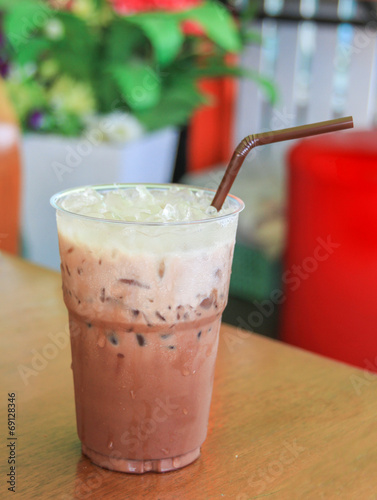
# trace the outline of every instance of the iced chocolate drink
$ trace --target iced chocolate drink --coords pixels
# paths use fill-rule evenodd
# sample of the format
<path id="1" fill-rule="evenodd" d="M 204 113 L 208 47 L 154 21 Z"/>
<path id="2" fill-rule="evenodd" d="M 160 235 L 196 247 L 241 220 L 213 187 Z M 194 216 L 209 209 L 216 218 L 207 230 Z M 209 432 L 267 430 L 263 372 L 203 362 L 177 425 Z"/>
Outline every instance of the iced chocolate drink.
<path id="1" fill-rule="evenodd" d="M 69 312 L 78 435 L 82 443 L 82 451 L 97 465 L 124 472 L 169 471 L 185 466 L 197 458 L 206 436 L 221 316 L 227 299 L 238 214 L 243 208 L 242 201 L 229 196 L 220 212 L 209 206 L 214 193 L 175 185 L 117 185 L 82 188 L 61 193 L 51 199 L 57 215 L 64 300 Z"/>

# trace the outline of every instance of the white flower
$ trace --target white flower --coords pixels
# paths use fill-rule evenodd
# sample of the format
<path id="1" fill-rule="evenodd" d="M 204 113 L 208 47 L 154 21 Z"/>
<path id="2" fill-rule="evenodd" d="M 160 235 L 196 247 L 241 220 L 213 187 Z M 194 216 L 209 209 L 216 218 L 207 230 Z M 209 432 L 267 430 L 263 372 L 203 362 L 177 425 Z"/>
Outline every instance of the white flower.
<path id="1" fill-rule="evenodd" d="M 128 113 L 122 112 L 116 112 L 102 116 L 93 116 L 88 119 L 85 134 L 96 134 L 101 136 L 104 142 L 123 143 L 133 141 L 141 137 L 145 132 L 143 127 L 136 117 Z"/>
<path id="2" fill-rule="evenodd" d="M 48 21 L 44 28 L 45 33 L 47 37 L 48 38 L 52 40 L 57 40 L 62 38 L 64 34 L 64 28 L 63 23 L 59 20 L 54 18 L 49 20 Z"/>

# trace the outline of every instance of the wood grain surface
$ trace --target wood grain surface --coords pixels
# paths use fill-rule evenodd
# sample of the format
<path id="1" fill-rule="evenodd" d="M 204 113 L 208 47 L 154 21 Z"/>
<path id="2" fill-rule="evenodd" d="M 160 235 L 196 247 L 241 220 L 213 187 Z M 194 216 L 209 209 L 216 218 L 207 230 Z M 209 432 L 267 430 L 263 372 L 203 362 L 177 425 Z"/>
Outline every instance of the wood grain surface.
<path id="1" fill-rule="evenodd" d="M 274 499 L 343 499 L 368 500 L 377 499 L 377 380 L 375 375 L 226 325 L 222 327 L 208 434 L 199 459 L 183 470 L 162 474 L 128 475 L 98 468 L 82 455 L 76 432 L 66 313 L 61 294 L 59 275 L 3 253 L 0 257 L 1 399 L 2 428 L 1 465 L 2 478 L 0 498 L 45 499 L 67 500 L 76 499 L 127 499 L 176 500 L 225 499 L 246 500 L 266 497 Z M 6 416 L 8 392 L 15 392 L 17 401 L 16 436 L 16 494 L 7 491 L 8 458 Z"/>

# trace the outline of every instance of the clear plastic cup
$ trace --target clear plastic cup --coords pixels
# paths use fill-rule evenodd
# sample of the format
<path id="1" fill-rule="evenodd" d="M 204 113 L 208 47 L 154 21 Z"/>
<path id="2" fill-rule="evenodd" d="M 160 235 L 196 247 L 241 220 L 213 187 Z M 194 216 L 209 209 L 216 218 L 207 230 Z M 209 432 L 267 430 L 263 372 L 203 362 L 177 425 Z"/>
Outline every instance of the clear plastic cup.
<path id="1" fill-rule="evenodd" d="M 243 202 L 232 196 L 228 197 L 232 213 L 199 221 L 148 223 L 116 221 L 81 215 L 66 211 L 62 206 L 63 198 L 86 188 L 77 188 L 52 196 L 51 204 L 56 209 L 64 300 L 69 313 L 77 425 L 83 453 L 99 466 L 123 472 L 140 473 L 150 471 L 163 472 L 181 468 L 194 461 L 200 454 L 200 448 L 206 438 L 221 317 L 227 301 L 232 259 L 239 212 L 243 209 Z M 110 190 L 134 188 L 135 185 L 90 186 L 99 193 Z M 173 185 L 146 185 L 148 190 L 170 190 Z"/>

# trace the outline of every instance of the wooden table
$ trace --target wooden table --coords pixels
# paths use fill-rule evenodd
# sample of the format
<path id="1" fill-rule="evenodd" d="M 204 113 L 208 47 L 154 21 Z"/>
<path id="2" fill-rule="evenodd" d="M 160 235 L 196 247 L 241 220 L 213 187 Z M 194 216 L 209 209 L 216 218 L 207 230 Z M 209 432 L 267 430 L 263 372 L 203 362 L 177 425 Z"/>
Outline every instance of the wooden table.
<path id="1" fill-rule="evenodd" d="M 171 473 L 136 476 L 108 471 L 94 466 L 82 455 L 76 432 L 66 313 L 61 294 L 59 275 L 18 259 L 0 254 L 0 286 L 2 413 L 6 413 L 8 392 L 16 394 L 16 499 L 129 499 L 176 500 L 225 499 L 245 500 L 265 497 L 277 499 L 354 499 L 371 500 L 377 498 L 377 379 L 369 373 L 226 325 L 222 327 L 208 435 L 198 460 L 186 468 Z M 7 462 L 9 452 L 4 415 L 1 464 L 3 473 L 0 498 L 8 498 L 5 481 L 10 466 Z"/>

